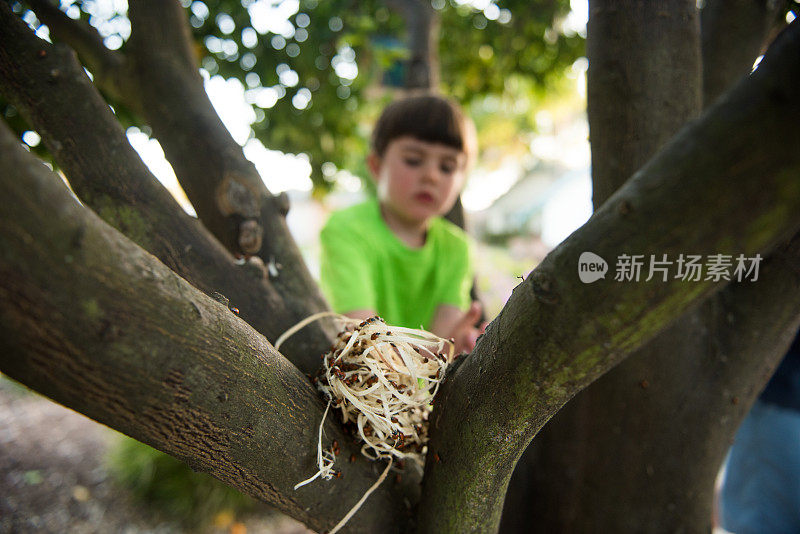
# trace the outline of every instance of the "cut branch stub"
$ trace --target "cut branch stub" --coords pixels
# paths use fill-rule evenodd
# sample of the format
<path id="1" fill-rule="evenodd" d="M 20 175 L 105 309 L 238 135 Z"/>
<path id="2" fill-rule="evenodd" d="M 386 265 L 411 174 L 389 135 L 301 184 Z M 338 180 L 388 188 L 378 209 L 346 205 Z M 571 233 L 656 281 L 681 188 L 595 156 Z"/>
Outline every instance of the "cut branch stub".
<path id="1" fill-rule="evenodd" d="M 257 219 L 249 219 L 242 222 L 239 226 L 239 246 L 243 253 L 247 255 L 255 255 L 261 248 L 262 243 L 263 231 Z"/>
<path id="2" fill-rule="evenodd" d="M 237 222 L 237 242 L 240 253 L 250 256 L 255 255 L 261 250 L 263 239 L 263 229 L 259 222 L 260 209 L 259 196 L 261 192 L 249 182 L 246 176 L 234 171 L 227 171 L 218 187 L 216 195 L 218 209 L 225 216 Z"/>
<path id="3" fill-rule="evenodd" d="M 285 267 L 279 276 L 271 279 L 272 284 L 300 319 L 328 308 L 287 227 L 283 216 L 268 199 L 273 198 L 253 164 L 245 158 L 241 148 L 224 125 L 211 104 L 198 71 L 196 58 L 191 55 L 191 31 L 185 11 L 178 0 L 137 0 L 130 3 L 131 37 L 127 51 L 133 64 L 137 85 L 142 95 L 143 112 L 165 152 L 181 185 L 194 206 L 199 218 L 215 237 L 233 253 L 258 254 L 266 265 L 275 260 Z M 242 229 L 242 222 L 251 219 L 256 220 L 261 229 L 262 238 L 258 249 L 257 232 L 250 223 Z M 177 49 L 180 62 L 174 60 Z"/>
<path id="4" fill-rule="evenodd" d="M 276 339 L 284 331 L 309 314 L 303 305 L 302 288 L 294 295 L 294 300 L 285 300 L 265 278 L 263 267 L 259 276 L 243 275 L 232 257 L 198 220 L 187 215 L 150 172 L 130 145 L 120 124 L 76 60 L 73 52 L 63 44 L 52 45 L 36 37 L 27 25 L 12 13 L 8 5 L 0 1 L 0 90 L 40 135 L 79 198 L 104 219 L 150 252 L 191 283 L 209 294 L 217 291 L 225 294 L 241 312 L 244 319 L 271 339 Z M 314 372 L 319 366 L 318 353 L 331 343 L 321 325 L 312 325 L 305 334 L 290 341 L 284 351 L 304 372 Z M 54 98 L 54 83 L 58 90 Z"/>
<path id="5" fill-rule="evenodd" d="M 237 215 L 245 219 L 252 218 L 257 218 L 259 215 L 259 192 L 254 185 L 248 183 L 248 179 L 243 175 L 235 171 L 229 171 L 224 173 L 223 178 L 217 189 L 217 201 L 219 210 L 226 216 Z"/>

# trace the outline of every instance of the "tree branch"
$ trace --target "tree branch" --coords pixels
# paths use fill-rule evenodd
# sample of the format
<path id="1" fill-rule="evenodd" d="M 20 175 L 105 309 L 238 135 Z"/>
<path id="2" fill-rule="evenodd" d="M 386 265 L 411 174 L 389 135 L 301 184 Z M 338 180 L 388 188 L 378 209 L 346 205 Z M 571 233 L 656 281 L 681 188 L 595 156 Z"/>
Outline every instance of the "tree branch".
<path id="1" fill-rule="evenodd" d="M 419 521 L 430 532 L 492 531 L 497 528 L 504 494 L 515 463 L 536 432 L 568 399 L 658 333 L 690 307 L 724 286 L 707 279 L 693 284 L 679 281 L 622 283 L 607 279 L 584 286 L 577 277 L 578 256 L 589 250 L 608 260 L 624 254 L 677 258 L 679 253 L 747 255 L 762 254 L 797 232 L 800 221 L 800 134 L 794 126 L 800 121 L 800 105 L 793 96 L 800 81 L 800 24 L 794 22 L 774 43 L 756 73 L 738 85 L 728 96 L 683 130 L 594 214 L 590 221 L 559 246 L 516 289 L 503 311 L 491 324 L 475 350 L 444 384 L 434 412 Z M 459 510 L 459 515 L 441 514 L 439 510 Z"/>
<path id="2" fill-rule="evenodd" d="M 335 467 L 343 472 L 342 480 L 322 481 L 295 491 L 292 486 L 315 472 L 318 428 L 325 406 L 311 384 L 261 336 L 219 303 L 202 294 L 75 201 L 61 181 L 21 147 L 5 125 L 0 125 L 0 195 L 5 200 L 0 216 L 0 370 L 7 375 L 96 420 L 170 454 L 252 496 L 269 503 L 318 530 L 332 527 L 376 480 L 382 466 L 360 457 L 358 447 L 330 417 L 325 425 L 324 447 L 337 439 L 343 453 Z M 408 520 L 403 486 L 384 484 L 370 498 L 369 503 L 347 524 L 351 532 L 403 532 Z M 346 462 L 350 454 L 358 454 L 358 462 Z"/>
<path id="3" fill-rule="evenodd" d="M 790 296 L 796 291 L 797 274 L 775 266 L 783 263 L 774 253 L 762 268 L 758 282 L 732 285 L 697 306 L 569 402 L 539 433 L 516 467 L 504 508 L 502 531 L 530 533 L 527 517 L 537 517 L 535 532 L 600 530 L 613 531 L 659 532 L 686 529 L 699 532 L 710 531 L 715 476 L 739 422 L 785 351 L 785 344 L 796 331 L 797 305 Z M 672 87 L 655 84 L 646 93 L 654 105 L 633 106 L 622 115 L 611 115 L 602 109 L 591 109 L 603 118 L 593 123 L 592 137 L 607 140 L 619 135 L 621 119 L 626 125 L 623 132 L 647 151 L 631 154 L 625 144 L 622 150 L 607 142 L 592 145 L 594 161 L 613 161 L 621 175 L 594 172 L 596 189 L 612 193 L 621 176 L 631 175 L 641 161 L 653 155 L 658 146 L 682 122 L 697 112 L 680 101 L 684 97 L 692 107 L 701 103 L 686 91 L 674 92 Z M 702 11 L 705 89 L 716 83 L 715 95 L 705 97 L 706 104 L 735 81 L 748 74 L 768 30 L 771 7 L 754 0 L 724 2 L 708 1 Z M 629 70 L 670 71 L 662 66 L 663 57 L 654 56 L 643 63 L 617 62 L 618 73 L 605 72 L 600 79 L 641 79 Z M 603 32 L 589 36 L 606 58 L 617 57 L 631 48 Z M 598 87 L 595 91 L 611 101 L 627 102 L 631 96 L 622 84 Z M 641 30 L 642 22 L 625 9 L 617 11 L 611 24 Z M 666 33 L 651 31 L 667 51 L 687 46 L 683 35 L 673 35 L 669 45 Z M 759 343 L 743 338 L 743 332 L 758 333 Z M 699 87 L 699 80 L 690 75 L 686 87 Z M 645 25 L 657 24 L 661 17 L 649 15 Z M 672 79 L 681 80 L 681 72 L 671 72 Z M 589 79 L 589 87 L 597 86 L 597 80 Z M 736 308 L 750 309 L 749 316 Z"/>
<path id="4" fill-rule="evenodd" d="M 124 101 L 133 109 L 140 109 L 136 91 L 131 90 L 126 58 L 121 52 L 108 49 L 96 29 L 84 21 L 71 19 L 50 0 L 28 0 L 29 5 L 41 22 L 47 25 L 53 38 L 66 44 L 76 51 L 82 62 L 93 75 L 95 84 L 115 100 Z"/>
<path id="5" fill-rule="evenodd" d="M 100 216 L 159 258 L 174 270 L 208 294 L 222 292 L 252 325 L 272 341 L 305 316 L 293 303 L 290 307 L 263 276 L 263 270 L 249 271 L 235 265 L 234 260 L 197 220 L 185 214 L 169 194 L 155 179 L 129 144 L 121 127 L 69 50 L 60 45 L 51 45 L 37 38 L 22 21 L 12 14 L 7 5 L 0 3 L 0 89 L 39 133 L 82 201 L 93 208 Z M 320 324 L 315 324 L 285 345 L 285 352 L 304 372 L 314 372 L 319 366 L 318 355 L 331 341 Z M 51 98 L 57 89 L 60 98 Z"/>
<path id="6" fill-rule="evenodd" d="M 272 196 L 252 163 L 245 158 L 240 147 L 233 139 L 217 115 L 204 89 L 191 48 L 191 38 L 184 10 L 177 0 L 133 0 L 129 6 L 132 31 L 129 47 L 144 107 L 144 114 L 164 149 L 177 177 L 203 223 L 230 251 L 247 255 L 259 255 L 265 263 L 274 262 L 283 266 L 278 276 L 272 279 L 273 284 L 289 306 L 294 307 L 298 315 L 306 316 L 327 307 L 300 254 L 286 226 L 285 216 L 289 208 L 286 195 Z M 180 50 L 176 61 L 175 50 Z"/>
<path id="7" fill-rule="evenodd" d="M 800 324 L 800 234 L 787 245 L 779 247 L 762 265 L 757 282 L 733 283 L 684 316 L 574 398 L 547 423 L 520 460 L 509 487 L 501 530 L 508 533 L 599 530 L 606 531 L 664 532 L 685 529 L 705 533 L 711 529 L 714 481 L 737 426 L 785 353 Z M 514 507 L 524 506 L 527 517 L 537 517 L 535 527 L 515 521 Z"/>

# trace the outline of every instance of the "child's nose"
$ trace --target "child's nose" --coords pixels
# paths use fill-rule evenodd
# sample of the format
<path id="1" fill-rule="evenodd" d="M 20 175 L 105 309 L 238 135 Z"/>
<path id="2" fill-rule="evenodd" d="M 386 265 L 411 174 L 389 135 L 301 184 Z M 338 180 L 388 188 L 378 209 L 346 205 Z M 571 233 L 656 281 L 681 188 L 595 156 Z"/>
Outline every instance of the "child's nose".
<path id="1" fill-rule="evenodd" d="M 424 166 L 423 179 L 427 181 L 433 182 L 437 182 L 441 178 L 439 169 L 437 165 L 432 163 L 429 163 Z"/>

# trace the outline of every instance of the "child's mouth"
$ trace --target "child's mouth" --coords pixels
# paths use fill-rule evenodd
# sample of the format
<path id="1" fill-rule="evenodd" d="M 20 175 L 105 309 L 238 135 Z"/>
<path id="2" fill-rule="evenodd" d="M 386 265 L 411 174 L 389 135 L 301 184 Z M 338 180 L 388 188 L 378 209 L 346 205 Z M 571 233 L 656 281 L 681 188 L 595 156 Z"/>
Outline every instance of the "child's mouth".
<path id="1" fill-rule="evenodd" d="M 421 203 L 426 204 L 430 204 L 434 202 L 434 198 L 431 194 L 427 193 L 418 193 L 414 195 L 415 200 L 416 200 Z"/>

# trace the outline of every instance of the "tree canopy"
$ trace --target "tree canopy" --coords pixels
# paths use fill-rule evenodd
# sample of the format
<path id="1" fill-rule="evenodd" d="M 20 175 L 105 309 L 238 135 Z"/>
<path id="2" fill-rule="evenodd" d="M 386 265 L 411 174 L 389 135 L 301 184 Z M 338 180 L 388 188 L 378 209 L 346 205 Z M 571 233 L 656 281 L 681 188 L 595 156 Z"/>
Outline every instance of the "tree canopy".
<path id="1" fill-rule="evenodd" d="M 363 157 L 366 152 L 367 126 L 393 93 L 403 87 L 406 74 L 405 60 L 409 57 L 410 22 L 404 14 L 403 4 L 418 4 L 440 21 L 433 30 L 443 93 L 478 111 L 486 96 L 514 98 L 517 105 L 510 122 L 518 132 L 534 130 L 534 103 L 549 90 L 557 89 L 568 67 L 583 54 L 584 38 L 566 23 L 570 8 L 568 0 L 530 2 L 511 0 L 496 2 L 410 1 L 288 0 L 273 2 L 262 0 L 184 0 L 183 4 L 191 25 L 195 49 L 204 73 L 239 80 L 255 113 L 252 132 L 266 147 L 289 153 L 309 154 L 314 185 L 322 191 L 331 187 L 333 169 L 345 169 L 366 176 Z M 125 53 L 131 28 L 126 11 L 111 3 L 112 9 L 103 11 L 95 1 L 78 0 L 60 3 L 67 15 L 94 25 L 108 46 Z M 123 124 L 150 130 L 144 117 L 106 88 L 105 94 Z M 19 133 L 28 128 L 4 103 L 2 112 Z M 31 25 L 41 24 L 33 13 L 23 11 L 22 3 L 12 2 Z"/>

